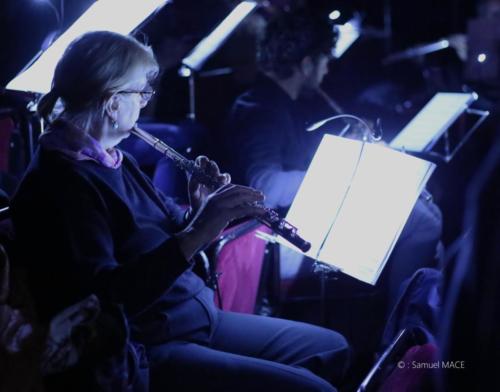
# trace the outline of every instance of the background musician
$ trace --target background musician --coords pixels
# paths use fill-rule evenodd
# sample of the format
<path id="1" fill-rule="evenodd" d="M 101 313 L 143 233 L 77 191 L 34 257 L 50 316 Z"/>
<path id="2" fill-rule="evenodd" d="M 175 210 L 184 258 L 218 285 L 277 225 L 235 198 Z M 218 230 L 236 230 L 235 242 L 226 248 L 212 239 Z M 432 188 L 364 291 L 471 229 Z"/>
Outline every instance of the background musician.
<path id="1" fill-rule="evenodd" d="M 290 12 L 285 12 L 270 21 L 260 42 L 258 56 L 262 75 L 254 86 L 237 98 L 228 117 L 226 126 L 227 154 L 232 157 L 229 169 L 243 183 L 265 191 L 267 205 L 287 210 L 293 200 L 323 135 L 320 131 L 308 132 L 306 122 L 301 114 L 299 99 L 312 91 L 321 92 L 320 86 L 327 73 L 332 50 L 336 42 L 336 34 L 331 22 L 325 13 L 317 13 L 312 9 L 296 9 Z M 356 297 L 362 293 L 380 291 L 382 300 L 377 303 L 377 314 L 386 314 L 396 301 L 401 283 L 420 268 L 435 266 L 439 241 L 442 230 L 442 217 L 439 209 L 432 201 L 421 198 L 417 202 L 375 290 L 346 276 L 330 285 L 330 293 Z M 299 268 L 293 262 L 282 258 L 280 266 L 282 285 L 287 292 L 283 296 L 293 303 L 293 298 L 310 298 L 310 292 L 317 293 L 320 284 L 318 275 L 312 272 L 312 259 L 304 259 Z M 351 333 L 353 346 L 356 340 L 366 341 L 366 309 L 359 309 L 359 318 L 349 315 L 349 321 L 343 322 L 344 312 L 334 307 L 343 305 L 334 300 L 331 313 L 336 315 L 330 326 L 338 327 L 342 324 L 349 324 L 344 333 Z M 362 137 L 364 133 L 356 134 L 359 128 L 353 127 L 347 137 Z M 381 329 L 384 322 L 384 317 L 378 317 L 376 322 Z M 377 333 L 374 331 L 372 344 L 378 344 Z M 328 172 L 325 172 L 324 181 L 329 181 Z M 367 348 L 366 343 L 361 344 L 363 351 Z M 310 206 L 310 208 L 321 208 L 324 206 Z M 285 312 L 285 317 L 294 316 Z M 316 318 L 306 320 L 316 322 Z"/>
<path id="2" fill-rule="evenodd" d="M 287 207 L 291 204 L 320 140 L 320 135 L 316 133 L 305 133 L 305 122 L 299 117 L 296 102 L 302 93 L 318 88 L 328 71 L 328 64 L 336 38 L 331 21 L 323 14 L 317 15 L 311 10 L 299 9 L 291 13 L 286 13 L 270 22 L 260 43 L 258 58 L 261 70 L 260 78 L 253 87 L 237 98 L 228 117 L 226 127 L 227 155 L 231 157 L 230 171 L 240 181 L 263 190 L 266 194 L 266 203 L 273 207 Z M 233 146 L 245 146 L 242 150 L 235 151 Z"/>

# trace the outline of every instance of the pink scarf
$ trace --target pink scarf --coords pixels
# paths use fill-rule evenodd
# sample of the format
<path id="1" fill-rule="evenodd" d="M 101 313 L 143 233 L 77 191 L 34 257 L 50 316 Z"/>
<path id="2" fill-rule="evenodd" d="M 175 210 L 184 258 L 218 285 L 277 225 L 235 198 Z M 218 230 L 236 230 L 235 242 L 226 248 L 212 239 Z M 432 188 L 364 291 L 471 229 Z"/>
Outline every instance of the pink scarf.
<path id="1" fill-rule="evenodd" d="M 75 160 L 93 160 L 106 167 L 116 169 L 120 167 L 123 159 L 123 155 L 121 151 L 115 148 L 105 150 L 97 140 L 87 133 L 76 127 L 64 121 L 58 120 L 53 123 L 48 131 L 41 135 L 39 141 L 41 146 L 46 149 L 58 151 Z"/>

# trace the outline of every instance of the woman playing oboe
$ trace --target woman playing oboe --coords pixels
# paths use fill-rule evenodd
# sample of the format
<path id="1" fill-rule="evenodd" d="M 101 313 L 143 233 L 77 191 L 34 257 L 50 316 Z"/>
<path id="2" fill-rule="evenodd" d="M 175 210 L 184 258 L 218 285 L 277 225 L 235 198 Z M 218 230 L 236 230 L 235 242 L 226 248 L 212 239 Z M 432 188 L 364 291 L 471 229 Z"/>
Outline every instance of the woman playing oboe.
<path id="1" fill-rule="evenodd" d="M 47 319 L 65 307 L 93 293 L 101 300 L 122 305 L 131 331 L 131 340 L 145 346 L 150 368 L 150 387 L 152 391 L 214 390 L 235 391 L 275 390 L 298 391 L 333 391 L 330 382 L 337 382 L 346 367 L 348 346 L 343 337 L 336 332 L 310 325 L 285 320 L 219 311 L 214 305 L 212 292 L 192 270 L 193 256 L 213 239 L 234 219 L 249 216 L 258 217 L 263 211 L 253 203 L 262 201 L 264 195 L 253 189 L 230 184 L 228 175 L 220 173 L 216 164 L 201 156 L 196 161 L 198 166 L 224 185 L 216 190 L 204 188 L 193 177 L 189 183 L 191 214 L 186 214 L 169 199 L 158 193 L 130 156 L 116 148 L 120 141 L 129 136 L 141 110 L 153 94 L 151 84 L 158 71 L 158 66 L 150 49 L 132 38 L 109 32 L 92 32 L 84 35 L 73 42 L 58 63 L 50 92 L 41 99 L 38 110 L 50 125 L 40 139 L 40 147 L 13 200 L 13 219 L 18 239 L 30 277 L 30 285 L 40 315 Z M 129 388 L 138 381 L 129 376 L 124 382 Z M 54 110 L 56 102 L 61 104 L 61 110 Z"/>

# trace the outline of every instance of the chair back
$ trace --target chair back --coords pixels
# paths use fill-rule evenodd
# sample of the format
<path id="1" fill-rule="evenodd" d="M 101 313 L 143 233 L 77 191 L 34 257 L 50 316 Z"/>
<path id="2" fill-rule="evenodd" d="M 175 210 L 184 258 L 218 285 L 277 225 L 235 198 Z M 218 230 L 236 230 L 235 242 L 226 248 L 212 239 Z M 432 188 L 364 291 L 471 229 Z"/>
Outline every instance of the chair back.
<path id="1" fill-rule="evenodd" d="M 229 230 L 220 237 L 216 245 L 213 258 L 213 267 L 217 276 L 217 286 L 218 294 L 216 298 L 216 304 L 223 310 L 245 313 L 254 313 L 260 284 L 261 273 L 265 254 L 266 242 L 255 235 L 258 231 L 270 233 L 270 229 L 257 222 L 253 221 L 235 227 Z"/>

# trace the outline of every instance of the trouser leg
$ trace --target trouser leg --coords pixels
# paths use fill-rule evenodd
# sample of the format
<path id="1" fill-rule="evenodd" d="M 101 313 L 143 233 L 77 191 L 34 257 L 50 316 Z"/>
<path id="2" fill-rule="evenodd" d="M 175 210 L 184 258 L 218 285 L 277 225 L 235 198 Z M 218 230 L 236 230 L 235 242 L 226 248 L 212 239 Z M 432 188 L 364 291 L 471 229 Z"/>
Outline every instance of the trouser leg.
<path id="1" fill-rule="evenodd" d="M 299 392 L 335 392 L 334 388 L 327 382 L 306 369 L 282 364 L 266 360 L 220 351 L 194 343 L 184 342 L 172 342 L 162 345 L 153 347 L 149 349 L 151 372 L 150 376 L 151 386 L 151 392 L 177 391 L 232 392 L 255 392 L 276 391 Z"/>
<path id="2" fill-rule="evenodd" d="M 289 365 L 306 368 L 335 385 L 339 383 L 348 367 L 349 357 L 349 347 L 343 336 L 334 331 L 309 324 L 282 319 L 220 311 L 218 319 L 218 324 L 211 342 L 211 347 L 222 351 L 269 360 Z"/>

